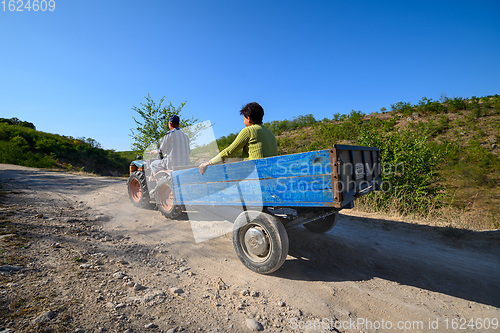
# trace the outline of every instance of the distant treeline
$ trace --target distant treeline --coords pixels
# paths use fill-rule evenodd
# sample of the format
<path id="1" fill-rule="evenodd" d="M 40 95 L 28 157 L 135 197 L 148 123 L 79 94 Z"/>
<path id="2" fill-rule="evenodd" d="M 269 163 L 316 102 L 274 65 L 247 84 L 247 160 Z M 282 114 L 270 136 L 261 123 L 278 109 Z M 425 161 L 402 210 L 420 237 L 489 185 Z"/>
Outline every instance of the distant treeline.
<path id="1" fill-rule="evenodd" d="M 112 150 L 104 150 L 98 142 L 91 138 L 76 138 L 47 133 L 35 130 L 35 126 L 31 123 L 14 118 L 10 119 L 0 118 L 0 162 L 2 163 L 44 168 L 63 168 L 68 170 L 85 171 L 102 175 L 118 175 L 127 173 L 129 161 Z"/>

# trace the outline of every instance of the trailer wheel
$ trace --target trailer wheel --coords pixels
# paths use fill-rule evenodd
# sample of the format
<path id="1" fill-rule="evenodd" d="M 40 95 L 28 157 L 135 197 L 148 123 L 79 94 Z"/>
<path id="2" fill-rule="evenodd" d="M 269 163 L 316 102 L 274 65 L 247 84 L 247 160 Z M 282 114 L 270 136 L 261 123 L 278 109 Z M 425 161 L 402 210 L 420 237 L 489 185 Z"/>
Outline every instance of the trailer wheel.
<path id="1" fill-rule="evenodd" d="M 129 177 L 127 184 L 129 198 L 133 205 L 137 207 L 144 208 L 148 206 L 150 202 L 150 198 L 148 192 L 146 178 L 144 172 L 138 171 L 134 171 Z"/>
<path id="2" fill-rule="evenodd" d="M 160 212 L 167 218 L 172 219 L 176 218 L 182 211 L 182 207 L 178 205 L 174 205 L 174 198 L 171 181 L 169 176 L 163 176 L 158 182 L 156 186 L 155 195 L 157 207 Z"/>
<path id="3" fill-rule="evenodd" d="M 245 211 L 236 218 L 233 228 L 233 246 L 238 257 L 243 264 L 252 271 L 263 274 L 268 274 L 274 272 L 282 266 L 288 254 L 289 244 L 288 236 L 282 223 L 274 216 L 264 213 L 256 211 Z"/>
<path id="4" fill-rule="evenodd" d="M 338 211 L 334 213 L 325 217 L 325 218 L 314 221 L 307 223 L 304 224 L 304 227 L 310 231 L 314 233 L 325 233 L 332 229 L 336 224 L 338 220 L 339 216 L 339 212 Z"/>

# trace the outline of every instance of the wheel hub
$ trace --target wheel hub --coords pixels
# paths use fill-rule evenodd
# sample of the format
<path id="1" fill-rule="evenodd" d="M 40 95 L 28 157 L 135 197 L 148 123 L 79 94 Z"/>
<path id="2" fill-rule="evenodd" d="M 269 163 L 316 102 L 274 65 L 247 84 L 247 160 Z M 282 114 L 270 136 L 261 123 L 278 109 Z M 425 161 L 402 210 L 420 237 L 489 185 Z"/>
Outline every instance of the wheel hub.
<path id="1" fill-rule="evenodd" d="M 141 187 L 139 181 L 138 181 L 135 179 L 131 181 L 130 185 L 130 189 L 132 197 L 135 201 L 139 201 L 141 198 Z"/>
<path id="2" fill-rule="evenodd" d="M 251 253 L 255 255 L 263 255 L 266 251 L 268 247 L 269 242 L 263 231 L 253 227 L 248 229 L 245 235 L 244 239 L 247 250 Z"/>

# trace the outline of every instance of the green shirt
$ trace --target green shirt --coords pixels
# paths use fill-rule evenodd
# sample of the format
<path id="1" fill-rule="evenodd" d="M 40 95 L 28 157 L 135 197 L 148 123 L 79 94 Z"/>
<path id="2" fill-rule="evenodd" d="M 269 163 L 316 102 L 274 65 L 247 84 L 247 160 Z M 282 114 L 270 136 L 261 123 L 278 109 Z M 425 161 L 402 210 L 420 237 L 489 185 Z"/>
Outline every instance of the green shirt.
<path id="1" fill-rule="evenodd" d="M 261 124 L 253 124 L 255 125 L 248 126 L 241 130 L 237 137 L 230 145 L 211 160 L 211 164 L 217 164 L 232 156 L 241 149 L 243 149 L 243 156 L 245 160 L 258 159 L 277 155 L 277 142 L 273 133 Z"/>

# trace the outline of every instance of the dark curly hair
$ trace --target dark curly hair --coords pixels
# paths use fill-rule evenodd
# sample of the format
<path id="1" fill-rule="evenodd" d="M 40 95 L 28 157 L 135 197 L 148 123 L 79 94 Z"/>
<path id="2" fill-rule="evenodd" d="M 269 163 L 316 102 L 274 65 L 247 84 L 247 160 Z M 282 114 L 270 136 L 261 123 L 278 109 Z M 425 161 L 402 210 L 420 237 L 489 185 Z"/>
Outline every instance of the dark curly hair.
<path id="1" fill-rule="evenodd" d="M 252 121 L 253 124 L 262 124 L 262 120 L 264 115 L 264 111 L 262 107 L 257 103 L 255 102 L 251 102 L 253 103 L 249 103 L 243 107 L 240 111 L 240 115 L 242 115 L 248 118 Z"/>

